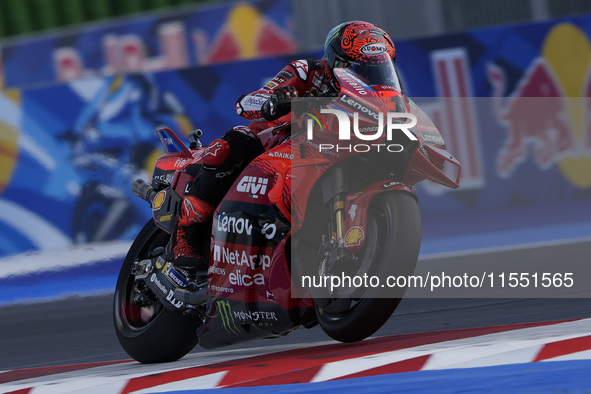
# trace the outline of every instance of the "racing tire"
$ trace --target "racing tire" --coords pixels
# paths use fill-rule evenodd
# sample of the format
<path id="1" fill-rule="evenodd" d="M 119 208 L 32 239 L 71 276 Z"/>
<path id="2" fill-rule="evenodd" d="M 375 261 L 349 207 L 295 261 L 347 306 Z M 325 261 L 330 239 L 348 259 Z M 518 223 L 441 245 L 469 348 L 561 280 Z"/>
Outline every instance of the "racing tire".
<path id="1" fill-rule="evenodd" d="M 411 275 L 414 271 L 419 252 L 421 237 L 421 225 L 420 214 L 415 197 L 408 193 L 399 192 L 379 194 L 372 202 L 369 208 L 367 226 L 365 250 L 369 250 L 374 259 L 370 262 L 372 269 L 372 275 L 377 275 L 382 281 L 390 275 Z M 383 289 L 375 289 L 369 288 L 363 296 L 354 300 L 348 300 L 351 304 L 347 310 L 332 314 L 319 304 L 327 301 L 315 297 L 315 308 L 318 321 L 325 333 L 335 340 L 342 342 L 355 342 L 363 340 L 376 332 L 391 316 L 400 302 L 402 298 L 383 298 Z M 396 297 L 401 297 L 404 289 L 397 292 Z"/>
<path id="2" fill-rule="evenodd" d="M 192 350 L 198 342 L 197 329 L 200 323 L 196 316 L 185 315 L 180 311 L 176 311 L 164 308 L 159 300 L 155 299 L 153 304 L 148 307 L 134 302 L 135 279 L 131 272 L 135 261 L 151 257 L 150 253 L 156 248 L 166 246 L 171 236 L 159 228 L 150 220 L 141 231 L 133 243 L 124 260 L 117 282 L 113 304 L 113 315 L 116 334 L 121 345 L 128 355 L 142 363 L 158 363 L 178 360 Z"/>

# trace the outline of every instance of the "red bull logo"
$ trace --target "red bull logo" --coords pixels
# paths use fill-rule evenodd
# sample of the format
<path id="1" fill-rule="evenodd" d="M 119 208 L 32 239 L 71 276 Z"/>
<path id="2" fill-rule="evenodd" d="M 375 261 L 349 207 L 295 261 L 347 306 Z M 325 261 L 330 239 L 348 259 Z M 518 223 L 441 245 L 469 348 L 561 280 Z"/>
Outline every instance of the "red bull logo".
<path id="1" fill-rule="evenodd" d="M 511 95 L 506 99 L 502 99 L 506 89 L 506 79 L 504 71 L 494 64 L 489 65 L 488 76 L 493 88 L 495 112 L 500 124 L 506 128 L 508 134 L 497 157 L 497 173 L 503 177 L 509 177 L 524 162 L 532 156 L 535 163 L 543 170 L 557 164 L 565 177 L 578 186 L 584 188 L 591 187 L 591 118 L 585 115 L 591 111 L 591 99 L 582 97 L 591 96 L 591 81 L 589 77 L 591 69 L 591 47 L 587 36 L 577 27 L 569 23 L 562 23 L 555 26 L 546 37 L 539 57 L 534 60 L 527 69 Z"/>
<path id="2" fill-rule="evenodd" d="M 98 69 L 88 68 L 89 59 L 85 51 L 74 46 L 58 47 L 52 56 L 57 79 L 65 82 L 79 79 L 86 75 L 101 74 L 107 75 L 128 72 L 138 72 L 143 71 L 152 72 L 189 67 L 192 63 L 192 53 L 196 59 L 196 63 L 201 65 L 289 54 L 297 50 L 296 42 L 289 26 L 281 26 L 272 21 L 260 8 L 247 2 L 238 2 L 230 6 L 226 17 L 218 28 L 216 18 L 209 22 L 216 27 L 207 28 L 190 26 L 183 18 L 160 22 L 154 26 L 155 37 L 158 42 L 161 53 L 151 53 L 146 36 L 138 32 L 132 31 L 127 34 L 120 35 L 110 31 L 101 37 L 105 64 Z"/>
<path id="3" fill-rule="evenodd" d="M 270 19 L 263 15 L 253 6 L 244 2 L 239 2 L 231 10 L 224 26 L 210 44 L 204 31 L 199 30 L 193 31 L 193 39 L 195 43 L 199 64 L 208 64 L 275 55 L 294 53 L 297 48 L 294 40 L 285 29 L 273 23 Z"/>

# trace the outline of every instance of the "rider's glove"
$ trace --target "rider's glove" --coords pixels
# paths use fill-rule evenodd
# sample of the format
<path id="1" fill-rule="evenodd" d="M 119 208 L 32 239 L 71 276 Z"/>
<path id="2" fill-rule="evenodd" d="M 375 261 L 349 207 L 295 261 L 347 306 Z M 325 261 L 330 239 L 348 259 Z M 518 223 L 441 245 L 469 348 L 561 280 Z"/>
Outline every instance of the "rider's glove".
<path id="1" fill-rule="evenodd" d="M 276 89 L 268 100 L 264 102 L 261 108 L 261 113 L 265 119 L 271 121 L 279 118 L 289 113 L 291 109 L 291 98 L 294 98 L 298 96 L 298 91 L 292 86 L 286 86 L 284 87 L 280 87 Z"/>

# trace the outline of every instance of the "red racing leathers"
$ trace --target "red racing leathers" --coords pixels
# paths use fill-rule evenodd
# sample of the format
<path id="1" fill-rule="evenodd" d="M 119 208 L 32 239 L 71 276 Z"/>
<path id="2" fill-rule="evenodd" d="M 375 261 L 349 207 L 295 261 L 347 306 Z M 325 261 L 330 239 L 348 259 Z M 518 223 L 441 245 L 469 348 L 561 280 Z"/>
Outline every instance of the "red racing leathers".
<path id="1" fill-rule="evenodd" d="M 288 114 L 275 120 L 268 121 L 263 115 L 261 108 L 266 100 L 268 100 L 274 93 L 282 88 L 289 87 L 293 87 L 297 91 L 298 96 L 302 96 L 313 88 L 315 88 L 321 93 L 328 91 L 331 85 L 331 72 L 328 66 L 324 60 L 318 60 L 310 59 L 308 60 L 297 60 L 292 62 L 285 67 L 271 80 L 258 90 L 247 95 L 241 96 L 236 103 L 236 110 L 239 115 L 251 121 L 248 127 L 256 134 L 263 130 L 289 121 L 290 115 Z"/>
<path id="2" fill-rule="evenodd" d="M 248 126 L 236 126 L 229 130 L 223 137 L 212 142 L 201 159 L 187 166 L 187 172 L 195 174 L 195 180 L 183 200 L 182 210 L 176 230 L 172 238 L 172 257 L 176 265 L 187 267 L 193 267 L 199 272 L 203 273 L 207 270 L 209 249 L 209 232 L 213 212 L 238 176 L 247 164 L 264 151 L 263 147 L 257 136 L 262 131 L 290 121 L 290 114 L 286 113 L 276 119 L 265 110 L 265 103 L 274 96 L 283 98 L 284 92 L 290 91 L 290 97 L 302 96 L 313 88 L 322 94 L 331 88 L 331 72 L 325 60 L 294 60 L 285 67 L 272 79 L 258 90 L 240 97 L 236 104 L 236 110 L 239 115 L 251 121 Z"/>

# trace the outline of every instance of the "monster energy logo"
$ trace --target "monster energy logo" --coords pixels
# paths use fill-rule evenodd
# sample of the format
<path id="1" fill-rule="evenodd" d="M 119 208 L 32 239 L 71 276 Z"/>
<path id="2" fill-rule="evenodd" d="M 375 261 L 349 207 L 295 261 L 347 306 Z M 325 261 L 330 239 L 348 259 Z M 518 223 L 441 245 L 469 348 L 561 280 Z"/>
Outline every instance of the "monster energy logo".
<path id="1" fill-rule="evenodd" d="M 341 29 L 335 29 L 332 33 L 328 38 L 326 41 L 329 42 L 335 38 L 336 37 L 337 37 Z"/>
<path id="2" fill-rule="evenodd" d="M 217 301 L 217 303 L 224 328 L 227 332 L 232 333 L 239 336 L 239 330 L 236 325 L 234 319 L 232 315 L 231 307 L 229 301 Z"/>

